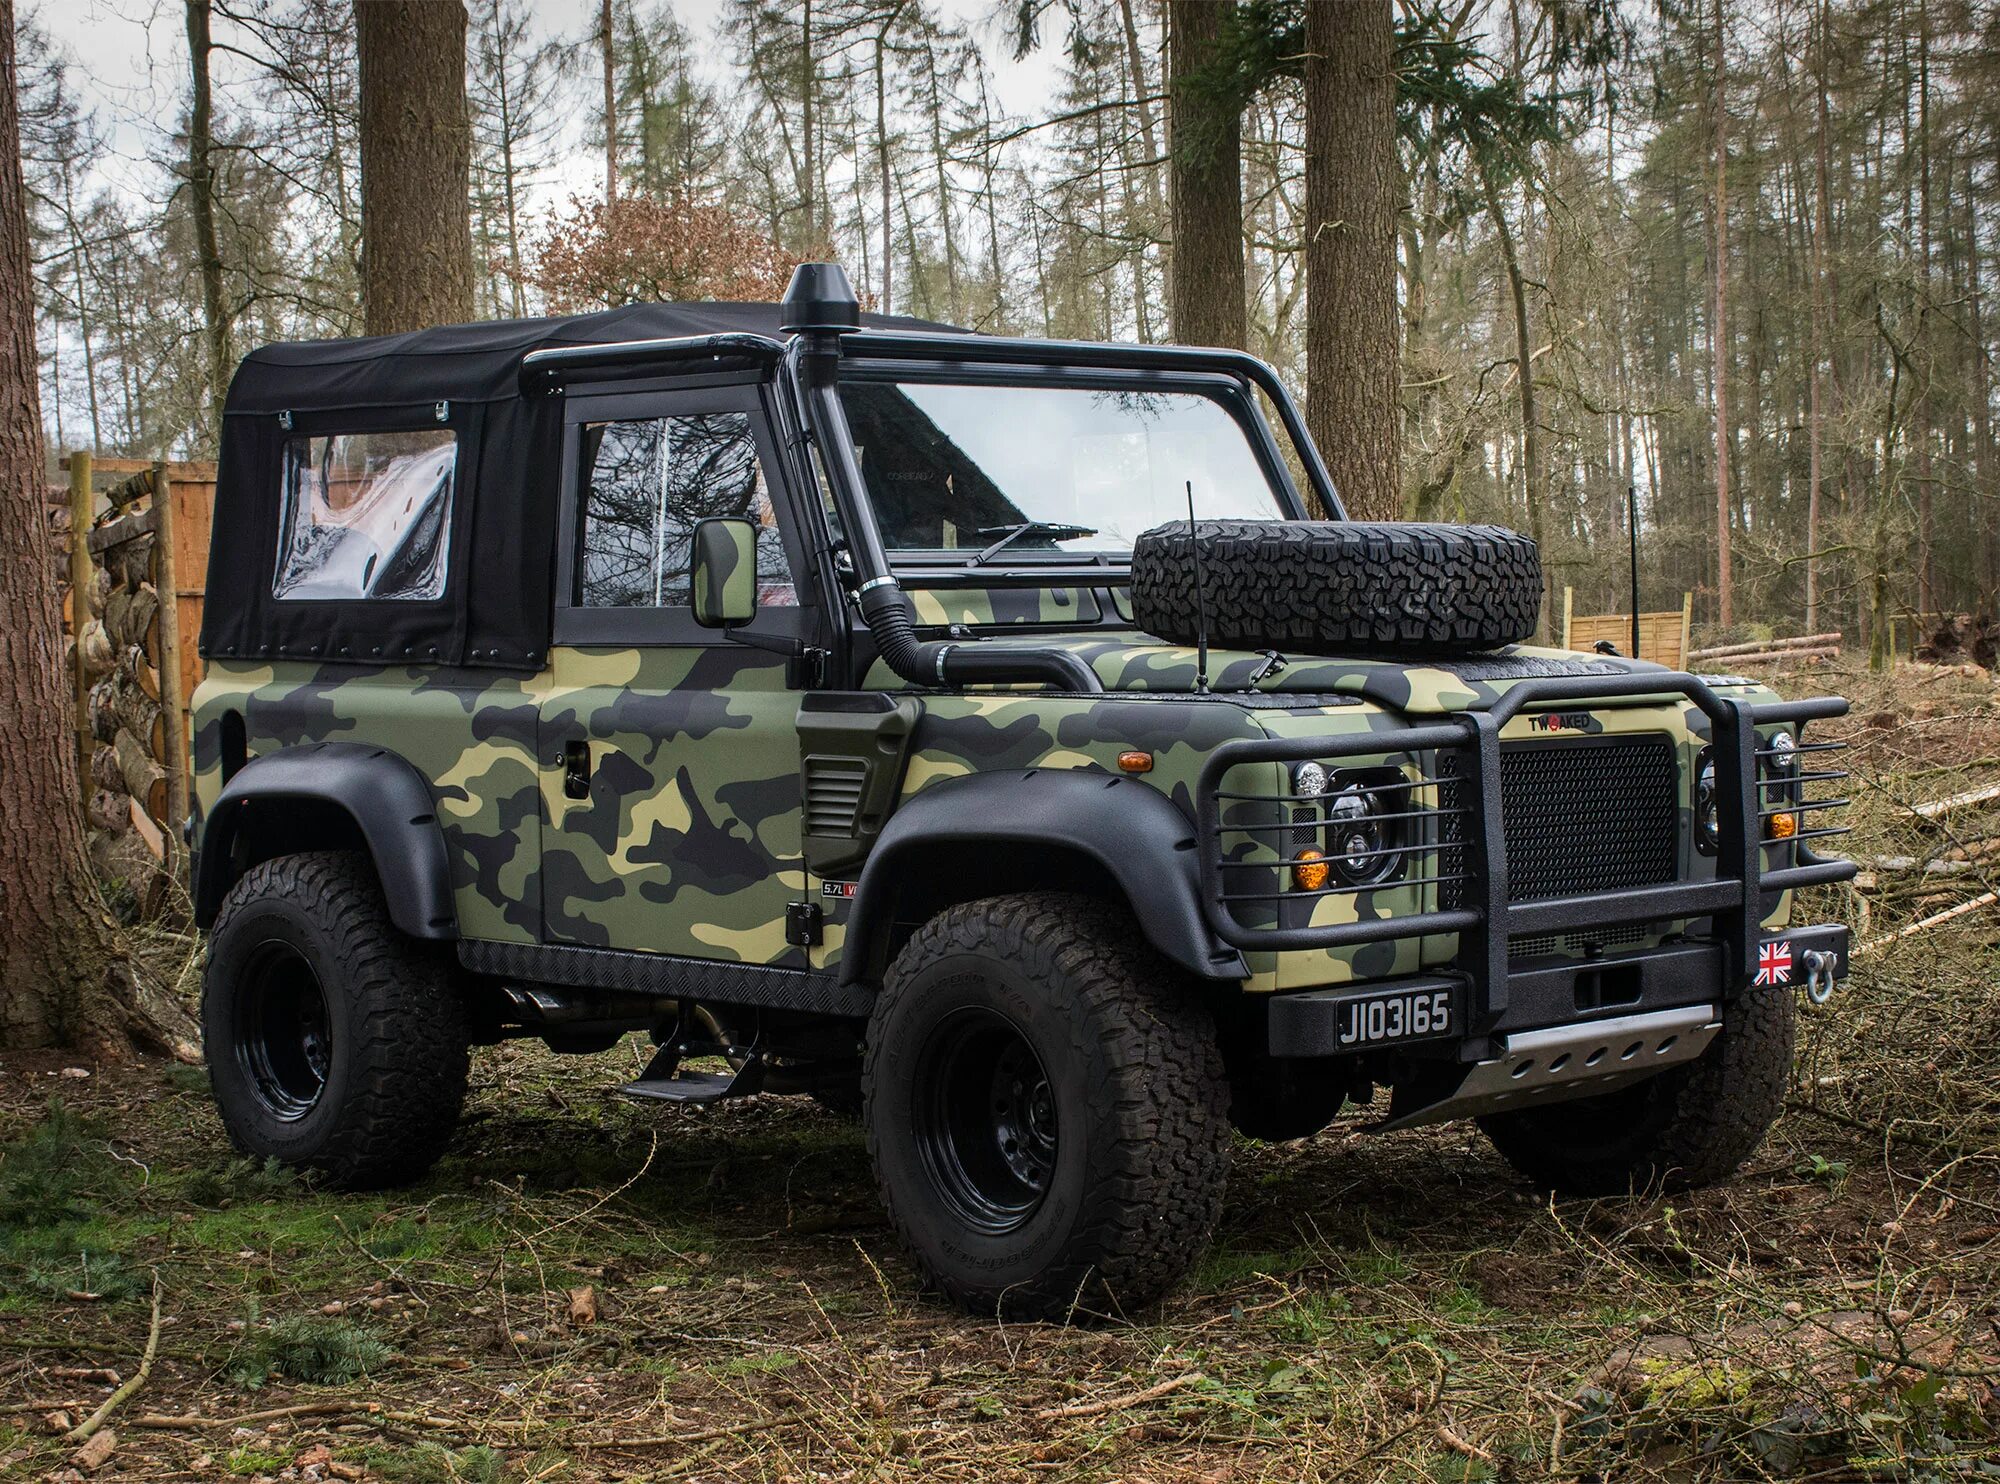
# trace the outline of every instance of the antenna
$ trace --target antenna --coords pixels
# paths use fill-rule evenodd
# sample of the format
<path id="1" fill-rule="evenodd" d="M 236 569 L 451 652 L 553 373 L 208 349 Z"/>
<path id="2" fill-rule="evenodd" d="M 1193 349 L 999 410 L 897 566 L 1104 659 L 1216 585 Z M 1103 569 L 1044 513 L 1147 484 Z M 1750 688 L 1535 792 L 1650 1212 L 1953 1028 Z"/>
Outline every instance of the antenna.
<path id="1" fill-rule="evenodd" d="M 1639 576 L 1638 553 L 1639 539 L 1638 535 L 1639 511 L 1636 483 L 1628 483 L 1628 520 L 1631 615 L 1631 656 L 1636 659 L 1640 657 Z"/>
<path id="2" fill-rule="evenodd" d="M 1198 693 L 1208 693 L 1208 645 L 1205 594 L 1205 580 L 1201 557 L 1201 550 L 1196 524 L 1192 483 L 1189 479 L 1185 484 L 1187 496 L 1191 560 L 1194 570 L 1197 612 L 1197 664 L 1196 689 Z"/>

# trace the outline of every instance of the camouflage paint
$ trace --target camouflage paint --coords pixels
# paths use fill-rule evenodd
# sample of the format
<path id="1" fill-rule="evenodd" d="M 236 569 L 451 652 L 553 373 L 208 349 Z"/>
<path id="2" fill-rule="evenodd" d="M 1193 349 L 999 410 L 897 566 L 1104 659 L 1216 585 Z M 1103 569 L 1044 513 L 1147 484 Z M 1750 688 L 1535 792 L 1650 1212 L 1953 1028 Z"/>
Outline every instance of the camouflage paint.
<path id="1" fill-rule="evenodd" d="M 1096 590 L 1070 588 L 912 589 L 908 593 L 919 626 L 980 626 L 1096 624 L 1103 617 Z"/>
<path id="2" fill-rule="evenodd" d="M 707 646 L 556 650 L 540 713 L 544 810 L 542 902 L 548 940 L 763 964 L 798 963 L 800 951 L 784 942 L 785 904 L 803 896 L 796 693 L 786 688 L 784 659 L 746 646 Z M 568 798 L 560 758 L 574 740 L 588 744 L 591 764 L 586 798 Z"/>
<path id="3" fill-rule="evenodd" d="M 828 909 L 827 939 L 810 960 L 825 967 L 838 962 L 846 907 L 802 871 L 795 692 L 786 689 L 782 658 L 735 645 L 557 650 L 548 669 L 524 677 L 439 669 L 216 662 L 194 700 L 196 791 L 205 810 L 220 791 L 220 724 L 227 711 L 241 712 L 252 755 L 311 740 L 362 740 L 394 749 L 432 781 L 448 851 L 461 929 L 468 937 L 595 944 L 757 963 L 798 963 L 801 952 L 784 942 L 785 905 L 804 898 Z M 1035 766 L 1113 771 L 1119 751 L 1146 750 L 1155 760 L 1145 779 L 1191 813 L 1195 777 L 1211 749 L 1232 738 L 1382 733 L 1382 761 L 1397 762 L 1394 735 L 1406 721 L 1492 701 L 1513 683 L 1507 678 L 1468 679 L 1441 667 L 1302 656 L 1277 669 L 1264 654 L 1218 648 L 1208 657 L 1213 695 L 1194 695 L 1194 650 L 1102 629 L 1093 634 L 1035 638 L 1082 653 L 1108 688 L 1103 696 L 1056 696 L 1026 688 L 929 695 L 903 787 L 904 797 L 963 773 Z M 1456 946 L 1448 936 L 1352 949 L 1249 955 L 1252 990 L 1291 988 L 1402 973 L 1447 961 Z M 1565 708 L 1588 714 L 1590 731 L 1668 731 L 1682 754 L 1681 849 L 1690 872 L 1693 758 L 1707 738 L 1707 718 L 1678 700 L 1654 707 Z M 1426 889 L 1390 883 L 1371 892 L 1317 899 L 1311 921 L 1335 922 L 1422 910 Z M 1045 621 L 998 590 L 948 596 L 997 623 Z M 563 748 L 574 740 L 592 749 L 587 797 L 565 794 Z M 1722 693 L 1757 700 L 1772 693 L 1746 681 L 1716 681 Z M 1267 792 L 1284 787 L 1277 765 L 1259 765 Z M 1558 652 L 1518 649 L 1513 659 L 1578 659 Z M 1773 927 L 1788 922 L 1788 898 L 1766 920 Z M 1253 704 L 1259 694 L 1288 697 L 1284 707 Z M 1521 717 L 1502 734 L 1509 740 L 1529 733 Z M 873 682 L 903 688 L 881 670 Z"/>

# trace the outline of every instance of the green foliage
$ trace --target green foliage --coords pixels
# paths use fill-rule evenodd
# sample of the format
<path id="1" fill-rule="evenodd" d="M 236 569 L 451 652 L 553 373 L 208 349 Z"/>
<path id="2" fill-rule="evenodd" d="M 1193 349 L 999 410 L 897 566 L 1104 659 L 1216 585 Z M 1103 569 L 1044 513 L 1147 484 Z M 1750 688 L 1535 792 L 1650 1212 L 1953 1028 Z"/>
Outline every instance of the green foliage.
<path id="1" fill-rule="evenodd" d="M 289 1192 L 299 1183 L 297 1174 L 272 1157 L 259 1161 L 252 1157 L 241 1157 L 217 1168 L 199 1170 L 188 1176 L 182 1188 L 187 1200 L 198 1206 L 216 1208 L 227 1202 L 270 1198 Z"/>
<path id="2" fill-rule="evenodd" d="M 1812 1179 L 1836 1188 L 1845 1182 L 1849 1173 L 1849 1167 L 1845 1161 L 1828 1159 L 1816 1152 L 1800 1159 L 1794 1166 L 1794 1173 L 1804 1178 Z"/>
<path id="3" fill-rule="evenodd" d="M 371 1450 L 366 1461 L 371 1471 L 398 1484 L 500 1484 L 506 1476 L 505 1456 L 491 1447 L 476 1445 L 457 1451 L 427 1439 L 407 1451 Z"/>
<path id="4" fill-rule="evenodd" d="M 0 1229 L 57 1226 L 87 1220 L 94 1212 L 93 1194 L 99 1190 L 111 1162 L 105 1151 L 105 1132 L 98 1123 L 75 1114 L 59 1099 L 51 1099 L 45 1118 L 22 1140 L 0 1153 Z"/>
<path id="5" fill-rule="evenodd" d="M 291 1463 L 294 1453 L 292 1449 L 256 1444 L 245 1444 L 229 1451 L 222 1460 L 225 1472 L 233 1476 L 251 1476 L 271 1474 L 283 1469 Z"/>
<path id="6" fill-rule="evenodd" d="M 394 1354 L 390 1347 L 363 1327 L 340 1318 L 301 1315 L 249 1330 L 228 1368 L 236 1383 L 255 1390 L 276 1374 L 298 1383 L 335 1386 L 347 1385 L 388 1362 Z"/>

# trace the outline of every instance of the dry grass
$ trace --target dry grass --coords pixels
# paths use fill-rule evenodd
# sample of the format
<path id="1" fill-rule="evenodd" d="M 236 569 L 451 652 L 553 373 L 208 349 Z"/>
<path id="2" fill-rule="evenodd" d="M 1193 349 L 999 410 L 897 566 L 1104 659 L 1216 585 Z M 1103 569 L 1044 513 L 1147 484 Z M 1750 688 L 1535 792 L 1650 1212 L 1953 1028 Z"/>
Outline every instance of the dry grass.
<path id="1" fill-rule="evenodd" d="M 165 1291 L 160 1351 L 147 1385 L 112 1417 L 116 1449 L 97 1477 L 477 1479 L 1284 1479 L 1958 1479 L 2000 1474 L 2000 968 L 1990 910 L 1874 950 L 1830 1008 L 1808 1014 L 1794 1103 L 1758 1159 L 1728 1186 L 1669 1200 L 1547 1203 L 1516 1181 L 1471 1128 L 1367 1136 L 1361 1111 L 1296 1147 L 1242 1146 L 1216 1249 L 1185 1291 L 1160 1308 L 1094 1331 L 966 1319 L 923 1298 L 878 1213 L 858 1134 L 796 1099 L 664 1112 L 611 1100 L 609 1067 L 514 1046 L 481 1054 L 469 1122 L 445 1164 L 418 1189 L 374 1197 L 319 1193 L 275 1171 L 228 1159 L 199 1077 L 154 1066 L 64 1077 L 60 1061 L 7 1058 L 0 1079 L 0 1472 L 42 1477 L 75 1451 L 47 1428 L 46 1412 L 85 1416 L 130 1372 L 146 1339 L 152 1272 Z M 2000 828 L 2000 807 L 1972 806 L 1928 827 L 1896 807 L 2000 781 L 2000 709 L 1990 682 L 1904 670 L 1891 687 L 1863 674 L 1798 680 L 1855 694 L 1858 854 L 1972 861 L 1962 871 L 1879 870 L 1864 900 L 1873 937 L 2000 884 L 1980 849 Z M 1862 904 L 1843 889 L 1807 911 L 1854 920 Z"/>

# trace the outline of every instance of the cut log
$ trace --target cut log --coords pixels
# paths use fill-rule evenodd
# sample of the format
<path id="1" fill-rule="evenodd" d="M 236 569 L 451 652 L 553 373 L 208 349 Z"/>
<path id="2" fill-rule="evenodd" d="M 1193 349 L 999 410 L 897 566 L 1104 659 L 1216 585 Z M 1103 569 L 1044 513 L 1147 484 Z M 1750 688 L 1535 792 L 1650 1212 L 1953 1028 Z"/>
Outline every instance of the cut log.
<path id="1" fill-rule="evenodd" d="M 165 839 L 162 831 L 149 814 L 142 808 L 138 799 L 129 799 L 129 816 L 132 829 L 137 833 L 156 860 L 165 861 Z"/>
<path id="2" fill-rule="evenodd" d="M 157 704 L 160 700 L 160 672 L 147 660 L 143 651 L 133 651 L 131 667 L 133 681 L 148 700 Z"/>
<path id="3" fill-rule="evenodd" d="M 159 761 L 133 733 L 122 728 L 115 737 L 113 745 L 125 791 L 156 817 L 163 816 L 166 807 L 165 788 L 165 770 Z"/>
<path id="4" fill-rule="evenodd" d="M 108 747 L 100 747 L 92 750 L 89 768 L 91 782 L 99 789 L 123 792 L 123 783 L 119 771 L 114 750 Z"/>
<path id="5" fill-rule="evenodd" d="M 150 583 L 144 583 L 132 592 L 114 591 L 106 610 L 106 626 L 115 645 L 120 648 L 145 646 L 158 608 L 158 594 Z"/>
<path id="6" fill-rule="evenodd" d="M 1704 660 L 1794 648 L 1840 647 L 1844 636 L 1838 632 L 1822 634 L 1749 642 L 1691 650 L 1688 656 L 1689 660 Z"/>
<path id="7" fill-rule="evenodd" d="M 1797 662 L 1837 657 L 1841 652 L 1838 646 L 1817 648 L 1800 648 L 1754 652 L 1723 657 L 1723 662 L 1730 668 L 1752 665 Z"/>
<path id="8" fill-rule="evenodd" d="M 122 792 L 99 790 L 93 793 L 86 809 L 87 822 L 94 828 L 116 835 L 127 833 L 131 827 L 130 798 Z"/>
<path id="9" fill-rule="evenodd" d="M 82 650 L 86 675 L 93 681 L 108 673 L 114 667 L 116 652 L 102 620 L 93 618 L 86 624 L 82 636 Z"/>

